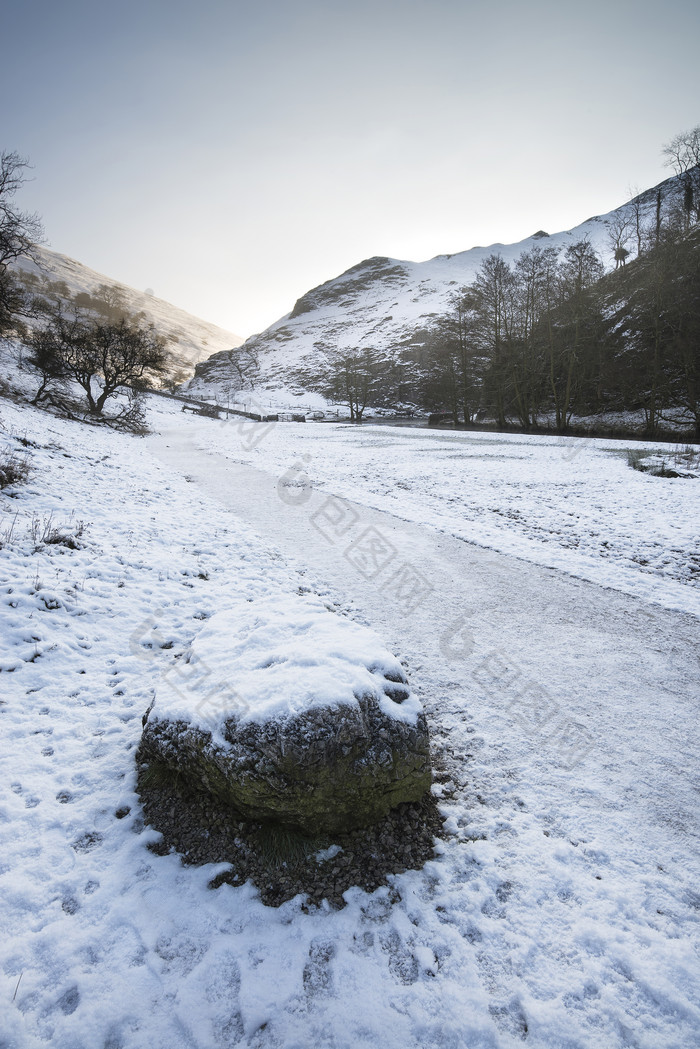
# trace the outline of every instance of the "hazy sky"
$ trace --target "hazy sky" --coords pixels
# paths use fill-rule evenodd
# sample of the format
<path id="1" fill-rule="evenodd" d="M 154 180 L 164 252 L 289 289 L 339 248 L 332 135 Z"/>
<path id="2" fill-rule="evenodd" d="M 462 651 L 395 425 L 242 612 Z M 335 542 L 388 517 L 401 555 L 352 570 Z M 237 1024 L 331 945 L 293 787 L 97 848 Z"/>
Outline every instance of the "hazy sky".
<path id="1" fill-rule="evenodd" d="M 25 0 L 3 5 L 0 146 L 27 154 L 35 169 L 19 203 L 42 214 L 50 246 L 110 276 L 155 294 L 246 337 L 290 310 L 297 296 L 369 255 L 420 260 L 482 244 L 517 241 L 541 228 L 554 233 L 621 204 L 634 184 L 644 189 L 666 177 L 659 148 L 675 134 L 700 123 L 699 5 L 696 0 L 611 0 L 474 3 L 469 0 L 120 0 Z"/>

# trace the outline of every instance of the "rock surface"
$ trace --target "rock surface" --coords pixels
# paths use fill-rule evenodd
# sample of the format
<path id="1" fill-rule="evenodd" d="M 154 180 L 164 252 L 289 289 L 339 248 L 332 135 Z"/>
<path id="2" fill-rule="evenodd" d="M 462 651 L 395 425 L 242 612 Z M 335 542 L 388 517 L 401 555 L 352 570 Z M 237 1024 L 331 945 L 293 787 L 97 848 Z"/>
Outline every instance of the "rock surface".
<path id="1" fill-rule="evenodd" d="M 297 601 L 250 607 L 203 630 L 192 665 L 207 667 L 208 719 L 188 715 L 182 687 L 173 701 L 160 693 L 146 717 L 137 759 L 140 766 L 149 765 L 196 790 L 204 790 L 239 818 L 282 824 L 310 835 L 344 832 L 374 823 L 399 804 L 419 801 L 429 789 L 432 780 L 427 723 L 419 703 L 411 692 L 401 666 L 370 631 L 327 609 Z M 212 693 L 217 687 L 208 668 L 216 663 L 222 690 L 234 698 L 228 709 L 222 704 L 218 717 L 211 721 Z M 229 634 L 244 639 L 227 663 L 222 654 L 222 638 Z M 288 684 L 295 701 L 285 704 L 270 696 L 270 681 L 276 689 Z M 202 711 L 201 689 L 192 688 L 192 709 Z M 336 694 L 329 685 L 329 667 L 337 677 Z M 358 663 L 357 653 L 365 650 L 370 655 L 365 664 Z M 306 671 L 312 690 L 304 695 L 303 678 Z"/>

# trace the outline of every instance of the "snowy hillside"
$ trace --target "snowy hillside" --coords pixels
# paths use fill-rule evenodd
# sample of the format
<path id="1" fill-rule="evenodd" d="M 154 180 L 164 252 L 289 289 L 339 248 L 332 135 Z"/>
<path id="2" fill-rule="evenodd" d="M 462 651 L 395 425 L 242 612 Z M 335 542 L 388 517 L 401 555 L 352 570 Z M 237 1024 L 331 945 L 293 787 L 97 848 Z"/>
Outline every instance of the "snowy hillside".
<path id="1" fill-rule="evenodd" d="M 175 359 L 173 370 L 192 371 L 194 365 L 212 355 L 239 345 L 243 340 L 238 336 L 199 318 L 151 294 L 139 291 L 97 272 L 62 254 L 40 246 L 37 263 L 22 258 L 15 267 L 19 275 L 29 275 L 29 281 L 35 276 L 47 281 L 65 283 L 71 296 L 81 292 L 94 294 L 102 284 L 122 294 L 130 313 L 142 312 L 161 334 L 170 339 L 169 351 Z M 41 289 L 32 287 L 37 292 Z"/>
<path id="2" fill-rule="evenodd" d="M 371 348 L 395 361 L 403 351 L 424 341 L 425 333 L 436 317 L 449 311 L 454 294 L 473 279 L 486 257 L 499 253 L 509 264 L 536 245 L 556 247 L 562 254 L 568 246 L 586 238 L 601 256 L 607 268 L 612 267 L 614 254 L 611 230 L 625 216 L 629 222 L 628 247 L 632 259 L 636 253 L 636 211 L 643 225 L 654 220 L 657 186 L 607 214 L 590 218 L 571 230 L 552 234 L 540 230 L 519 243 L 505 245 L 498 243 L 450 255 L 441 255 L 422 263 L 379 257 L 367 259 L 302 296 L 288 313 L 262 333 L 250 337 L 236 354 L 219 353 L 199 365 L 187 391 L 207 399 L 221 399 L 223 387 L 237 377 L 237 368 L 231 364 L 236 360 L 246 373 L 246 388 L 256 388 L 261 404 L 282 406 L 292 390 L 300 393 L 319 389 L 319 377 L 325 365 L 344 353 Z M 679 193 L 679 180 L 673 177 L 660 184 L 666 208 Z"/>

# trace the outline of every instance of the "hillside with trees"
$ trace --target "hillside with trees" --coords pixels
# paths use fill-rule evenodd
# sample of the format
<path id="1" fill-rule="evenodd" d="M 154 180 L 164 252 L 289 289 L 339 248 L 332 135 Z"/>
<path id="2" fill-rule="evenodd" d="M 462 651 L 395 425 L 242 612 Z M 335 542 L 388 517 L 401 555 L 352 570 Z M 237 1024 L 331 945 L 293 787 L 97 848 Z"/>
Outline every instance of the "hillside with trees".
<path id="1" fill-rule="evenodd" d="M 94 271 L 74 260 L 50 250 L 43 244 L 44 229 L 38 216 L 22 209 L 17 202 L 23 186 L 29 180 L 31 168 L 28 160 L 15 151 L 3 150 L 0 154 L 0 335 L 22 341 L 34 330 L 44 326 L 46 319 L 57 311 L 84 320 L 98 318 L 103 322 L 116 323 L 124 317 L 153 330 L 168 346 L 163 378 L 172 383 L 182 383 L 191 376 L 195 364 L 213 353 L 241 344 L 241 338 L 156 297 L 150 289 L 142 292 Z"/>
<path id="2" fill-rule="evenodd" d="M 187 381 L 189 365 L 225 339 L 226 346 L 199 363 L 186 391 L 203 399 L 232 401 L 244 390 L 258 397 L 277 390 L 300 397 L 311 391 L 342 407 L 359 423 L 372 409 L 431 414 L 453 425 L 575 432 L 581 417 L 615 417 L 618 431 L 633 428 L 649 436 L 681 435 L 700 440 L 700 126 L 676 136 L 662 151 L 674 175 L 604 216 L 594 216 L 571 231 L 550 235 L 540 230 L 519 244 L 481 248 L 417 263 L 380 258 L 368 259 L 301 296 L 290 313 L 262 333 L 235 347 L 226 333 L 40 247 L 41 225 L 37 217 L 18 210 L 14 199 L 26 178 L 27 162 L 15 153 L 3 152 L 0 167 L 0 332 L 25 346 L 24 360 L 37 371 L 37 399 L 49 398 L 67 382 L 83 389 L 90 415 L 102 415 L 105 401 L 121 388 L 151 382 L 173 386 Z"/>
<path id="3" fill-rule="evenodd" d="M 692 211 L 673 214 L 657 228 L 645 231 L 642 253 L 605 275 L 600 257 L 586 240 L 571 245 L 561 258 L 552 248 L 534 248 L 522 254 L 511 267 L 496 253 L 484 262 L 473 283 L 456 295 L 453 309 L 436 321 L 416 364 L 415 400 L 428 410 L 450 412 L 456 425 L 469 425 L 480 419 L 492 419 L 500 426 L 515 425 L 528 431 L 542 425 L 566 433 L 574 416 L 643 411 L 646 434 L 660 433 L 666 423 L 682 421 L 700 439 L 700 231 L 695 206 Z M 384 397 L 389 393 L 385 381 L 377 377 L 378 389 Z"/>
<path id="4" fill-rule="evenodd" d="M 574 416 L 643 413 L 643 433 L 658 436 L 671 426 L 680 426 L 693 438 L 700 441 L 700 127 L 675 139 L 663 150 L 677 173 L 672 181 L 636 198 L 607 219 L 607 255 L 615 264 L 607 273 L 603 255 L 586 236 L 563 248 L 549 244 L 546 235 L 510 262 L 498 251 L 484 258 L 472 281 L 453 294 L 450 308 L 430 321 L 419 345 L 405 350 L 389 369 L 369 348 L 342 358 L 332 369 L 327 389 L 338 397 L 351 378 L 355 396 L 360 389 L 365 403 L 389 406 L 399 400 L 451 419 L 456 427 L 488 421 L 501 428 L 570 430 Z"/>

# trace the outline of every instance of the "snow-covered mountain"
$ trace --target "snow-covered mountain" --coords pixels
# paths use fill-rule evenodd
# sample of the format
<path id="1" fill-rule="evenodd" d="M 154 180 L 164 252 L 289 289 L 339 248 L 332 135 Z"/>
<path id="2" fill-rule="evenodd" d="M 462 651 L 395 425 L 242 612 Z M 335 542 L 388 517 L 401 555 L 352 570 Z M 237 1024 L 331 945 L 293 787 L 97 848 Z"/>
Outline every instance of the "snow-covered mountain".
<path id="1" fill-rule="evenodd" d="M 149 293 L 139 291 L 91 269 L 71 258 L 40 246 L 37 250 L 36 263 L 26 259 L 19 260 L 15 267 L 16 273 L 31 290 L 38 294 L 42 291 L 39 283 L 51 282 L 55 286 L 64 284 L 70 297 L 82 292 L 93 296 L 102 285 L 119 293 L 130 313 L 142 312 L 161 334 L 170 340 L 168 349 L 173 358 L 172 373 L 181 372 L 191 373 L 195 365 L 210 356 L 240 345 L 243 340 L 238 336 L 191 314 Z M 54 288 L 61 298 L 61 288 Z"/>
<path id="2" fill-rule="evenodd" d="M 622 236 L 632 259 L 637 253 L 637 229 L 654 221 L 659 189 L 665 209 L 675 204 L 682 185 L 674 176 L 607 214 L 590 218 L 571 230 L 550 234 L 540 230 L 519 243 L 477 247 L 452 255 L 441 255 L 421 263 L 382 257 L 368 258 L 302 296 L 290 312 L 261 333 L 248 338 L 235 352 L 216 353 L 196 367 L 194 379 L 186 386 L 189 393 L 208 399 L 221 399 L 223 391 L 245 378 L 244 388 L 255 390 L 261 403 L 282 404 L 293 393 L 306 396 L 323 388 L 323 374 L 337 356 L 370 347 L 391 362 L 399 359 L 403 351 L 424 341 L 425 333 L 438 316 L 449 311 L 454 294 L 471 281 L 488 255 L 499 254 L 510 263 L 535 245 L 556 247 L 562 254 L 569 245 L 587 238 L 609 268 L 614 264 L 614 235 Z M 624 222 L 627 230 L 620 234 Z"/>

